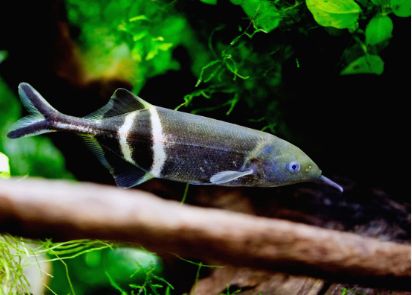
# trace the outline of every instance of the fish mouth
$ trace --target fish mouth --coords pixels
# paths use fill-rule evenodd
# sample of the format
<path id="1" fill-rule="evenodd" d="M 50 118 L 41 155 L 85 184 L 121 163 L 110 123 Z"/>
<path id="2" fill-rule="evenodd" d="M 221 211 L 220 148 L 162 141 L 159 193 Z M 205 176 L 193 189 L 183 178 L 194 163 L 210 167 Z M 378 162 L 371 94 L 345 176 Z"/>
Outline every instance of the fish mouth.
<path id="1" fill-rule="evenodd" d="M 321 175 L 319 179 L 320 179 L 321 182 L 326 184 L 332 187 L 333 187 L 338 190 L 342 193 L 344 192 L 344 191 L 343 187 L 330 179 L 325 176 Z"/>

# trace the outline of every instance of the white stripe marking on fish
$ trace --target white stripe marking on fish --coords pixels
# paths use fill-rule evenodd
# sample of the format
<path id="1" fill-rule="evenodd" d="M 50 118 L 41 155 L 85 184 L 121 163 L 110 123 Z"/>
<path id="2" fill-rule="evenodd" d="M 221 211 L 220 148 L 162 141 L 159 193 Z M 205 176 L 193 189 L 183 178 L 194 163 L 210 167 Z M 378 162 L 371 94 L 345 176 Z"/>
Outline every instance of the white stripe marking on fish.
<path id="1" fill-rule="evenodd" d="M 132 149 L 128 143 L 127 141 L 128 135 L 133 125 L 134 120 L 137 114 L 137 112 L 133 112 L 126 115 L 125 120 L 123 124 L 119 129 L 118 131 L 119 141 L 120 146 L 124 159 L 129 162 L 135 164 L 135 163 L 132 157 Z"/>
<path id="2" fill-rule="evenodd" d="M 166 160 L 166 153 L 164 147 L 164 136 L 160 119 L 158 112 L 154 106 L 150 106 L 149 109 L 151 121 L 152 131 L 153 143 L 152 141 L 153 147 L 152 145 L 153 153 L 153 162 L 150 173 L 155 177 L 159 177 L 163 168 L 164 164 Z"/>

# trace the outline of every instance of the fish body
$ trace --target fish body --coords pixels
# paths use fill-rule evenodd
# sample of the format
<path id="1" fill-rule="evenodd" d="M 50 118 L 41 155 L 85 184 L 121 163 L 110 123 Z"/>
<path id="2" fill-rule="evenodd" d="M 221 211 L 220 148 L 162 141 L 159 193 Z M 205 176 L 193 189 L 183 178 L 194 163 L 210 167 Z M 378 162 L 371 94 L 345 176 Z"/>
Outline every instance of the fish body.
<path id="1" fill-rule="evenodd" d="M 214 119 L 154 106 L 124 89 L 117 89 L 109 102 L 99 110 L 83 118 L 74 117 L 62 114 L 49 105 L 37 91 L 27 83 L 20 83 L 19 92 L 23 102 L 33 115 L 22 119 L 8 135 L 12 138 L 55 131 L 73 132 L 81 135 L 100 161 L 110 171 L 119 187 L 133 187 L 152 178 L 161 178 L 193 184 L 208 185 L 272 187 L 300 182 L 322 180 L 342 190 L 340 186 L 323 176 L 318 166 L 300 149 L 288 142 L 271 134 Z"/>

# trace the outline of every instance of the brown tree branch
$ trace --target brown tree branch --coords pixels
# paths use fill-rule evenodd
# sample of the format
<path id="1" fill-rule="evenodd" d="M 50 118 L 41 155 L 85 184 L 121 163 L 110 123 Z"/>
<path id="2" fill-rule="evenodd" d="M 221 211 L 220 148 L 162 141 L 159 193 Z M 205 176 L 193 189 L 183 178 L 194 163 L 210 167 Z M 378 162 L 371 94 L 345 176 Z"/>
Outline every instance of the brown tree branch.
<path id="1" fill-rule="evenodd" d="M 228 264 L 318 277 L 333 281 L 362 284 L 371 286 L 401 289 L 408 289 L 410 285 L 410 246 L 363 237 L 354 234 L 336 231 L 280 220 L 257 217 L 214 209 L 205 209 L 164 200 L 145 192 L 134 190 L 129 191 L 93 184 L 80 184 L 58 181 L 34 180 L 0 180 L 0 230 L 23 236 L 40 238 L 51 237 L 58 239 L 91 238 L 137 243 L 157 252 L 170 252 L 185 256 Z"/>

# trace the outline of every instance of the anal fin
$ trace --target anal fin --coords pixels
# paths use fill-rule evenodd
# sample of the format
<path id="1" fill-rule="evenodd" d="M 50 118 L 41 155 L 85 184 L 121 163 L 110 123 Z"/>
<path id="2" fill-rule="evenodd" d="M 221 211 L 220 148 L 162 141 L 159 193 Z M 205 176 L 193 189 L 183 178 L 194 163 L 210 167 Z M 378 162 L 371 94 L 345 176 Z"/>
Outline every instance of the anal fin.
<path id="1" fill-rule="evenodd" d="M 96 155 L 98 159 L 109 171 L 112 175 L 115 181 L 117 186 L 124 188 L 130 188 L 138 185 L 153 178 L 151 174 L 136 166 L 128 162 L 114 152 L 110 148 L 99 143 L 99 142 L 95 137 L 91 136 L 82 136 L 86 144 L 92 152 Z"/>
<path id="2" fill-rule="evenodd" d="M 111 173 L 115 181 L 117 186 L 124 188 L 130 188 L 141 184 L 153 178 L 150 174 L 135 166 L 125 161 L 120 164 L 122 165 L 117 165 L 112 167 L 113 169 L 108 171 L 112 172 Z"/>

